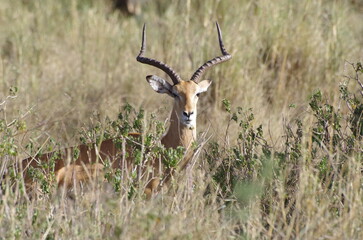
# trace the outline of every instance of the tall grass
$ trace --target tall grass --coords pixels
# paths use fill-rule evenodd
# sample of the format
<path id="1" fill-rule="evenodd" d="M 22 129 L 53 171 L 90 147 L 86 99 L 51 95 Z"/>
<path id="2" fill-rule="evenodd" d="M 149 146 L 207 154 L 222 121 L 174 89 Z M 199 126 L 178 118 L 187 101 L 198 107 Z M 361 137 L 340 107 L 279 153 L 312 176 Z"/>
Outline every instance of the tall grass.
<path id="1" fill-rule="evenodd" d="M 81 0 L 6 1 L 0 0 L 0 84 L 1 176 L 5 176 L 1 182 L 0 223 L 0 238 L 63 239 L 111 238 L 134 239 L 203 239 L 207 238 L 286 239 L 360 239 L 362 224 L 360 217 L 362 210 L 362 140 L 351 131 L 354 110 L 362 102 L 359 96 L 360 87 L 353 77 L 348 83 L 342 75 L 354 76 L 355 71 L 348 62 L 362 61 L 363 30 L 361 9 L 357 1 L 292 1 L 288 0 L 228 1 L 211 0 L 203 1 L 144 1 L 141 15 L 129 17 L 112 10 L 109 1 Z M 168 117 L 171 99 L 154 93 L 144 79 L 149 74 L 166 75 L 160 71 L 136 62 L 135 58 L 140 48 L 142 23 L 147 23 L 147 55 L 167 63 L 180 73 L 183 79 L 188 80 L 196 69 L 207 60 L 220 54 L 214 21 L 220 22 L 226 49 L 232 54 L 233 59 L 208 71 L 204 77 L 213 80 L 212 89 L 202 97 L 199 106 L 198 130 L 205 133 L 200 134 L 201 154 L 195 157 L 196 165 L 174 181 L 171 187 L 149 201 L 145 201 L 139 188 L 133 197 L 114 192 L 113 185 L 94 189 L 75 199 L 65 197 L 54 189 L 30 201 L 24 194 L 20 180 L 11 167 L 13 162 L 30 155 L 30 145 L 35 149 L 42 146 L 63 147 L 78 144 L 80 135 L 96 124 L 106 128 L 110 125 L 105 116 L 115 120 L 124 102 L 146 109 L 146 116 L 155 115 L 160 122 Z M 351 94 L 356 94 L 358 102 L 354 106 Z M 150 117 L 146 117 L 146 125 L 155 121 Z M 336 119 L 340 121 L 342 129 L 336 129 Z M 339 135 L 338 144 L 334 143 L 334 134 Z M 345 106 L 348 101 L 352 110 Z"/>

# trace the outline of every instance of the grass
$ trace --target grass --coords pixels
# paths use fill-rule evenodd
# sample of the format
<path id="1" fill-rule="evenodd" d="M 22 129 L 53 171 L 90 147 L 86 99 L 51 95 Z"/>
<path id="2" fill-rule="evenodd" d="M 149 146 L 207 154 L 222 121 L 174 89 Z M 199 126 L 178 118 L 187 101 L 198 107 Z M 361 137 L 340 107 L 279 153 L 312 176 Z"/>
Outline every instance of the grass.
<path id="1" fill-rule="evenodd" d="M 137 16 L 125 16 L 111 9 L 110 1 L 80 0 L 4 1 L 0 2 L 0 133 L 1 137 L 0 150 L 2 184 L 0 206 L 0 239 L 65 239 L 118 238 L 127 239 L 240 239 L 359 239 L 362 231 L 362 141 L 354 124 L 361 101 L 355 74 L 362 79 L 361 73 L 348 62 L 362 62 L 363 44 L 362 8 L 359 1 L 292 1 L 288 0 L 230 1 L 144 1 L 141 14 Z M 134 195 L 129 197 L 131 185 L 123 186 L 123 190 L 116 194 L 113 188 L 118 174 L 112 175 L 111 184 L 93 189 L 73 199 L 66 198 L 50 184 L 49 193 L 43 193 L 37 199 L 29 200 L 25 197 L 16 171 L 12 172 L 13 161 L 22 159 L 40 147 L 51 149 L 79 144 L 79 138 L 88 132 L 108 129 L 110 125 L 106 117 L 115 120 L 126 102 L 145 110 L 145 133 L 158 135 L 155 120 L 164 121 L 168 116 L 171 104 L 168 97 L 154 94 L 144 79 L 149 74 L 166 75 L 158 70 L 135 62 L 141 43 L 141 30 L 143 23 L 147 23 L 147 55 L 169 63 L 186 81 L 198 67 L 208 59 L 220 55 L 214 23 L 217 19 L 220 23 L 226 48 L 233 56 L 232 60 L 208 71 L 204 77 L 213 80 L 212 87 L 202 98 L 199 104 L 198 128 L 201 154 L 195 157 L 196 165 L 183 176 L 177 177 L 171 187 L 149 201 L 145 201 L 141 189 L 136 186 Z"/>

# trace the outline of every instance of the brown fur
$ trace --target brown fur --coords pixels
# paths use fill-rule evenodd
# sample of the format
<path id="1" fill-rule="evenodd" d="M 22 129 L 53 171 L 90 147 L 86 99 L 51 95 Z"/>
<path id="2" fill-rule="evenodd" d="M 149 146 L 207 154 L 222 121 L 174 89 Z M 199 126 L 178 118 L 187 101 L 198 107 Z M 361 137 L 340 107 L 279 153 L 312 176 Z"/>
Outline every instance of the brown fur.
<path id="1" fill-rule="evenodd" d="M 196 121 L 197 111 L 198 93 L 205 92 L 211 83 L 206 80 L 199 83 L 192 81 L 181 81 L 172 86 L 163 82 L 158 81 L 158 78 L 147 77 L 148 81 L 155 91 L 162 93 L 167 93 L 174 97 L 174 104 L 170 119 L 170 125 L 168 130 L 161 140 L 161 143 L 167 148 L 174 148 L 181 146 L 188 150 L 196 138 Z M 132 165 L 133 159 L 126 159 L 123 163 L 122 150 L 117 148 L 111 138 L 102 142 L 97 153 L 95 146 L 90 147 L 86 145 L 83 145 L 73 148 L 64 149 L 60 157 L 56 159 L 55 174 L 57 183 L 66 187 L 70 187 L 75 183 L 86 182 L 100 175 L 99 173 L 103 168 L 102 162 L 108 159 L 112 164 L 112 168 L 129 169 Z M 145 189 L 145 193 L 149 199 L 154 192 L 155 192 L 160 184 L 161 171 L 167 171 L 165 181 L 169 180 L 172 173 L 170 170 L 161 168 L 159 161 L 155 161 L 150 164 L 153 170 L 148 176 L 148 183 Z M 26 159 L 22 162 L 23 170 L 30 166 L 38 167 L 38 162 L 49 161 L 53 153 L 48 153 L 36 158 L 30 158 Z M 181 163 L 180 170 L 184 169 L 190 158 L 190 152 L 187 152 L 186 157 Z M 187 123 L 185 119 L 185 113 L 192 113 L 193 122 Z M 73 159 L 74 152 L 75 148 L 79 149 L 79 158 Z M 32 181 L 30 177 L 26 175 L 26 183 L 30 185 Z M 131 133 L 130 136 L 140 136 L 140 134 L 135 133 Z"/>
<path id="2" fill-rule="evenodd" d="M 94 146 L 82 145 L 75 147 L 65 149 L 61 151 L 60 157 L 55 160 L 55 178 L 59 186 L 64 186 L 69 188 L 76 184 L 88 181 L 103 175 L 99 172 L 103 170 L 103 161 L 108 160 L 112 163 L 112 168 L 130 169 L 133 163 L 133 159 L 127 158 L 122 163 L 122 149 L 118 149 L 111 138 L 102 142 L 98 149 Z M 197 115 L 197 100 L 196 96 L 199 86 L 195 82 L 189 81 L 182 81 L 178 84 L 173 86 L 173 90 L 179 97 L 174 99 L 174 104 L 170 119 L 170 125 L 168 130 L 160 142 L 167 148 L 175 148 L 182 145 L 187 150 L 196 138 L 196 127 L 191 128 L 180 122 L 183 111 L 193 112 Z M 150 164 L 154 171 L 149 176 L 148 184 L 145 189 L 145 193 L 149 199 L 156 190 L 160 183 L 160 179 L 162 167 L 157 160 Z M 25 170 L 30 166 L 37 168 L 40 162 L 48 162 L 54 153 L 47 153 L 37 157 L 28 158 L 22 161 L 22 169 Z M 33 186 L 31 177 L 25 173 L 25 182 L 27 186 Z M 75 149 L 79 149 L 79 158 L 73 159 Z M 137 133 L 130 133 L 130 136 L 136 137 L 141 135 Z M 187 163 L 188 159 L 184 159 L 183 166 Z M 130 151 L 127 147 L 125 151 Z M 165 175 L 171 175 L 171 171 L 169 173 Z"/>
<path id="3" fill-rule="evenodd" d="M 60 151 L 60 157 L 55 160 L 55 166 L 54 171 L 57 184 L 64 187 L 69 188 L 76 184 L 89 181 L 102 175 L 100 172 L 104 169 L 102 162 L 108 159 L 112 164 L 112 169 L 121 168 L 129 169 L 132 165 L 133 159 L 127 159 L 122 163 L 122 150 L 117 148 L 111 138 L 102 142 L 98 149 L 94 146 L 82 145 L 75 147 L 67 148 Z M 177 90 L 185 95 L 182 102 L 175 101 L 174 108 L 171 115 L 169 128 L 167 132 L 161 140 L 162 144 L 166 147 L 176 148 L 177 146 L 181 146 L 188 148 L 195 139 L 196 133 L 196 129 L 190 129 L 179 122 L 177 112 L 184 110 L 183 105 L 189 103 L 188 109 L 192 109 L 197 104 L 191 104 L 187 93 L 190 88 L 183 86 Z M 159 172 L 160 166 L 159 162 L 155 161 L 152 165 L 154 171 L 150 175 L 149 181 L 145 189 L 145 193 L 148 199 L 156 191 L 160 183 L 160 179 L 161 173 Z M 48 162 L 54 153 L 50 152 L 37 157 L 31 157 L 23 160 L 21 165 L 24 172 L 31 166 L 38 169 L 41 163 Z M 34 187 L 33 180 L 28 174 L 25 174 L 25 182 L 28 189 Z M 75 149 L 79 149 L 79 158 L 73 159 Z M 137 133 L 130 133 L 130 136 L 136 137 L 141 135 Z"/>

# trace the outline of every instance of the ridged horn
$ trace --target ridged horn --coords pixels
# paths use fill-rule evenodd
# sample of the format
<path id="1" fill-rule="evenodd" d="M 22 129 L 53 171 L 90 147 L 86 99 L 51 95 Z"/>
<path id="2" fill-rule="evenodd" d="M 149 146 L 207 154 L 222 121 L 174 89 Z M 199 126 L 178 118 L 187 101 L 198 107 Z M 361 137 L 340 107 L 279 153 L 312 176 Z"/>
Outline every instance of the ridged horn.
<path id="1" fill-rule="evenodd" d="M 170 77 L 174 84 L 176 84 L 180 82 L 181 80 L 180 76 L 170 67 L 164 63 L 160 61 L 154 59 L 148 58 L 143 56 L 146 50 L 146 38 L 145 33 L 146 29 L 146 25 L 144 23 L 142 34 L 142 43 L 140 52 L 136 59 L 138 61 L 145 64 L 151 65 L 160 69 L 164 71 Z"/>
<path id="2" fill-rule="evenodd" d="M 218 35 L 219 43 L 222 54 L 222 56 L 216 57 L 206 62 L 195 71 L 190 80 L 197 82 L 201 77 L 204 72 L 209 68 L 215 65 L 226 61 L 232 58 L 232 56 L 225 50 L 222 39 L 222 35 L 218 22 L 216 22 L 216 24 Z"/>

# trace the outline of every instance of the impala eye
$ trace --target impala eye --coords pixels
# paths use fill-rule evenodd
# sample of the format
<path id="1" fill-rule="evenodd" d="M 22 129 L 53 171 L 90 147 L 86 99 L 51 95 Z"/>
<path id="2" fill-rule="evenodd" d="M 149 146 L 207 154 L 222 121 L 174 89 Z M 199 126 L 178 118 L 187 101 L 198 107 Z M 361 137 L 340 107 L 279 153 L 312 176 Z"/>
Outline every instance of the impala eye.
<path id="1" fill-rule="evenodd" d="M 175 91 L 170 91 L 171 95 L 175 98 L 179 98 L 179 95 L 174 92 Z"/>
<path id="2" fill-rule="evenodd" d="M 197 93 L 196 96 L 199 97 L 200 95 L 200 93 Z"/>

